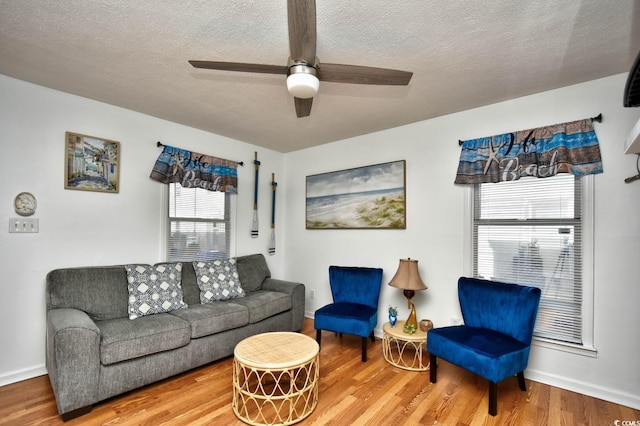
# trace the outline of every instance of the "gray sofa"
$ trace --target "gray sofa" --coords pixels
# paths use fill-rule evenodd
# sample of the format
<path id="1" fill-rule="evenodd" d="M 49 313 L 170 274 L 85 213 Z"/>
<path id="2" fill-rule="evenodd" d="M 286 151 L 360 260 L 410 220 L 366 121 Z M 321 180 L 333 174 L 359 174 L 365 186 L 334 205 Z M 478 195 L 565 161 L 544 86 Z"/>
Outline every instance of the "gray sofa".
<path id="1" fill-rule="evenodd" d="M 91 411 L 92 404 L 122 393 L 232 355 L 237 343 L 248 336 L 269 331 L 298 331 L 302 329 L 305 305 L 305 286 L 301 284 L 271 278 L 269 269 L 263 254 L 236 257 L 238 277 L 247 296 L 233 299 L 202 304 L 195 271 L 191 263 L 183 262 L 181 283 L 184 301 L 189 307 L 170 312 L 144 316 L 131 320 L 128 314 L 128 291 L 127 273 L 123 265 L 113 266 L 56 269 L 47 275 L 46 303 L 47 310 L 46 365 L 58 409 L 64 421 Z"/>

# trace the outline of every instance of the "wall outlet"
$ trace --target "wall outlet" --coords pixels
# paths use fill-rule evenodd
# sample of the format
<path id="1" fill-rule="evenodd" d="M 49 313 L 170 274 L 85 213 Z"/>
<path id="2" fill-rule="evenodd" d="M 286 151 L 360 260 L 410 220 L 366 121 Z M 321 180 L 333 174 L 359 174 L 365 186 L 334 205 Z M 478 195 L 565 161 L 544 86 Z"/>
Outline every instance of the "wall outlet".
<path id="1" fill-rule="evenodd" d="M 39 233 L 39 219 L 35 218 L 9 218 L 9 233 Z"/>
<path id="2" fill-rule="evenodd" d="M 309 298 L 310 300 L 314 300 L 315 298 L 315 290 L 311 289 L 309 291 Z"/>

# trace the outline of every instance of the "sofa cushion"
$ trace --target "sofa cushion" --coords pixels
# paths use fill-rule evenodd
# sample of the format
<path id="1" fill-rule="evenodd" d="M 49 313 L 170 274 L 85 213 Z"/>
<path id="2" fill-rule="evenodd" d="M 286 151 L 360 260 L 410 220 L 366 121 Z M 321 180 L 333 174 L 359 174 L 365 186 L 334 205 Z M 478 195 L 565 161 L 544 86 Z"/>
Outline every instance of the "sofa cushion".
<path id="1" fill-rule="evenodd" d="M 171 314 L 183 319 L 191 324 L 191 338 L 197 338 L 244 326 L 249 323 L 249 314 L 248 309 L 244 306 L 233 303 L 228 303 L 217 301 L 203 304 L 190 305 L 188 309 L 182 309 L 171 312 Z"/>
<path id="2" fill-rule="evenodd" d="M 290 295 L 285 293 L 260 290 L 248 293 L 246 297 L 232 300 L 234 304 L 239 304 L 247 307 L 249 312 L 249 323 L 256 323 L 264 319 L 289 310 L 292 308 L 292 300 Z"/>
<path id="3" fill-rule="evenodd" d="M 107 365 L 181 347 L 187 345 L 190 340 L 191 329 L 189 323 L 178 317 L 166 313 L 142 317 L 132 321 L 126 318 L 121 318 L 95 322 L 101 333 L 100 352 L 100 357 L 102 365 Z"/>
<path id="4" fill-rule="evenodd" d="M 181 285 L 181 277 L 182 263 L 172 263 L 153 266 L 130 264 L 124 266 L 127 272 L 128 290 L 129 294 L 128 307 L 129 319 L 135 319 L 147 315 L 157 314 L 187 307 L 183 300 L 183 295 Z"/>
<path id="5" fill-rule="evenodd" d="M 266 260 L 262 254 L 253 254 L 251 255 L 240 256 L 236 258 L 238 272 L 243 289 L 247 292 L 252 292 L 258 290 L 260 290 L 265 279 L 271 277 L 270 271 L 266 262 Z"/>
<path id="6" fill-rule="evenodd" d="M 218 259 L 207 261 L 194 261 L 193 266 L 196 273 L 198 285 L 200 289 L 200 303 L 205 304 L 214 301 L 227 300 L 232 298 L 245 297 L 245 292 L 241 285 L 238 274 L 235 259 Z"/>

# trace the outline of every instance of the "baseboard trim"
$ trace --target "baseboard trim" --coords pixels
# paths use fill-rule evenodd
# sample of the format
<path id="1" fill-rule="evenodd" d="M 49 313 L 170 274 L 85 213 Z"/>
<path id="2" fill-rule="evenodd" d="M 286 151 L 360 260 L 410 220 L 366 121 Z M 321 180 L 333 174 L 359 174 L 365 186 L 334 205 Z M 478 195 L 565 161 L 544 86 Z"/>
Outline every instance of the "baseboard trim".
<path id="1" fill-rule="evenodd" d="M 638 410 L 640 410 L 640 396 L 618 390 L 595 385 L 586 382 L 531 369 L 525 370 L 525 377 L 531 380 L 596 398 L 622 405 Z"/>
<path id="2" fill-rule="evenodd" d="M 30 368 L 16 371 L 1 375 L 0 376 L 0 386 L 3 386 L 18 382 L 47 374 L 47 371 L 45 365 L 41 365 Z"/>

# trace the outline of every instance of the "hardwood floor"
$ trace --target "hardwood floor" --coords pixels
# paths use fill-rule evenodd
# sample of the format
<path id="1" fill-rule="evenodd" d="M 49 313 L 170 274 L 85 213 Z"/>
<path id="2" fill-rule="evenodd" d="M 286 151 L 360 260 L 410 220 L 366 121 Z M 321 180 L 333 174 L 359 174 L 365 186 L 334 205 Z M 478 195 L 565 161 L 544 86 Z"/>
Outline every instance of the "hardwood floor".
<path id="1" fill-rule="evenodd" d="M 439 363 L 438 383 L 430 384 L 428 372 L 411 372 L 392 367 L 383 358 L 381 341 L 369 342 L 367 363 L 360 361 L 361 339 L 353 336 L 337 337 L 330 333 L 323 333 L 320 363 L 319 402 L 313 413 L 299 424 L 306 425 L 583 425 L 614 425 L 615 420 L 640 420 L 640 411 L 527 380 L 527 392 L 520 391 L 515 377 L 498 384 L 498 416 L 492 417 L 487 414 L 488 388 L 486 381 L 444 361 Z M 92 413 L 64 423 L 68 425 L 244 425 L 235 416 L 231 408 L 232 390 L 232 359 L 228 358 L 209 365 L 102 402 L 94 406 Z M 57 413 L 53 394 L 46 375 L 0 388 L 0 425 L 59 425 L 63 423 Z M 303 333 L 315 338 L 312 320 L 306 319 Z"/>

